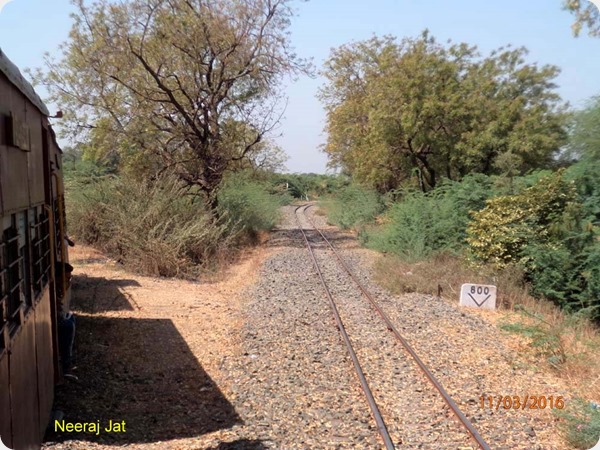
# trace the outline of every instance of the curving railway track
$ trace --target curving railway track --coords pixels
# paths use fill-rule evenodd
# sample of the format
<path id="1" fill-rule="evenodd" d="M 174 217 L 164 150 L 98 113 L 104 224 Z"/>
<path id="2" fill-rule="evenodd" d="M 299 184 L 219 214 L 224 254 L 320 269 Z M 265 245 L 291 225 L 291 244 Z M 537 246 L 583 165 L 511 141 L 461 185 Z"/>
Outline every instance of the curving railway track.
<path id="1" fill-rule="evenodd" d="M 467 432 L 472 440 L 483 450 L 490 450 L 489 446 L 467 418 L 444 388 L 406 340 L 402 336 L 371 294 L 359 280 L 330 241 L 306 214 L 307 210 L 313 206 L 312 204 L 298 206 L 295 210 L 295 218 L 300 231 L 328 300 L 338 328 L 353 364 L 355 371 L 382 440 L 386 449 L 390 450 L 402 445 L 401 439 L 394 439 L 384 418 L 385 413 L 379 405 L 373 390 L 368 381 L 368 375 L 361 364 L 355 348 L 357 341 L 351 338 L 343 319 L 334 295 L 329 287 L 314 250 L 316 243 L 312 238 L 313 237 L 325 244 L 324 249 L 330 251 L 335 257 L 339 266 L 369 303 L 371 313 L 379 319 L 411 358 L 429 383 L 441 397 L 458 422 Z M 302 219 L 309 224 L 308 230 L 313 234 L 310 239 L 302 223 Z M 379 397 L 385 393 L 379 392 Z M 407 410 L 405 414 L 411 414 Z"/>

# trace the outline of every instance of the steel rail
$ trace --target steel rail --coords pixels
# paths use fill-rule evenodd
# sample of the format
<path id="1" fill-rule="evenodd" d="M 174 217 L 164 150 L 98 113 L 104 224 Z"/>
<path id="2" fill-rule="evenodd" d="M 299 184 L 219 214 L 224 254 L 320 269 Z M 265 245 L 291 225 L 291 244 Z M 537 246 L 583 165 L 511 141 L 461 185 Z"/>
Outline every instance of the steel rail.
<path id="1" fill-rule="evenodd" d="M 322 232 L 306 214 L 306 210 L 315 205 L 311 204 L 306 207 L 303 211 L 306 219 L 321 236 L 333 252 L 338 261 L 366 297 L 388 327 L 388 330 L 392 332 L 415 361 L 422 371 L 442 396 L 444 400 L 459 420 L 468 431 L 471 436 L 483 450 L 492 450 L 489 446 L 467 418 L 441 384 L 423 362 L 403 336 L 402 336 L 371 294 L 366 289 L 347 265 L 338 252 Z"/>
<path id="2" fill-rule="evenodd" d="M 312 248 L 298 216 L 298 209 L 307 206 L 301 205 L 296 208 L 295 213 L 295 217 L 299 228 L 302 234 L 312 260 L 328 299 L 338 327 L 350 355 L 357 375 L 378 428 L 379 433 L 383 440 L 387 450 L 396 450 L 386 425 L 369 386 L 364 373 L 352 345 L 334 300 L 321 271 Z"/>

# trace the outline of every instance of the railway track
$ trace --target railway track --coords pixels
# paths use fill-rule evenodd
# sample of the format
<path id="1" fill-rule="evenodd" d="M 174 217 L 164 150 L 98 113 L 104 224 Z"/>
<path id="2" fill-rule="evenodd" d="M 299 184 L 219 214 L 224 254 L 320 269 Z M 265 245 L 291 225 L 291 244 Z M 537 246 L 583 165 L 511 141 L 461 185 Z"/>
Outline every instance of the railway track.
<path id="1" fill-rule="evenodd" d="M 384 324 L 387 329 L 408 353 L 427 380 L 436 390 L 461 425 L 468 433 L 474 442 L 483 450 L 490 450 L 490 447 L 481 436 L 433 374 L 398 330 L 379 305 L 373 296 L 359 280 L 330 241 L 324 234 L 305 213 L 313 204 L 298 206 L 295 210 L 295 218 L 328 300 L 338 328 L 351 359 L 360 384 L 365 396 L 380 435 L 387 450 L 396 449 L 395 444 L 369 382 L 355 350 L 352 341 L 340 314 L 336 301 L 324 276 L 310 241 L 300 219 L 301 216 L 308 222 L 317 235 L 325 244 L 327 249 L 332 252 L 341 268 L 350 278 L 361 293 L 368 301 L 373 311 Z"/>

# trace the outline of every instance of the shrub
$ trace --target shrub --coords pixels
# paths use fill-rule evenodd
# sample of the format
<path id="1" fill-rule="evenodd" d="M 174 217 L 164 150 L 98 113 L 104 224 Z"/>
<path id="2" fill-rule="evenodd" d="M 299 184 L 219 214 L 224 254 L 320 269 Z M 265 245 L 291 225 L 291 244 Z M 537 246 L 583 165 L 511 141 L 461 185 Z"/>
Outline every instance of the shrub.
<path id="1" fill-rule="evenodd" d="M 555 414 L 562 419 L 562 428 L 568 443 L 578 449 L 590 449 L 596 445 L 600 436 L 600 410 L 597 405 L 594 405 L 581 399 L 575 399 L 570 402 L 569 408 L 564 410 L 555 410 Z"/>
<path id="2" fill-rule="evenodd" d="M 555 234 L 553 224 L 564 219 L 568 209 L 572 210 L 577 208 L 576 202 L 577 198 L 574 183 L 564 181 L 560 171 L 555 174 L 543 178 L 533 186 L 516 195 L 497 197 L 487 201 L 485 208 L 473 214 L 473 220 L 467 228 L 468 242 L 474 255 L 480 260 L 501 267 L 514 263 L 525 263 L 523 249 L 529 244 L 550 242 Z"/>
<path id="3" fill-rule="evenodd" d="M 237 234 L 242 233 L 254 240 L 259 232 L 269 230 L 275 226 L 279 219 L 279 208 L 286 200 L 285 196 L 271 194 L 267 184 L 236 177 L 232 177 L 225 181 L 218 193 L 218 208 L 222 217 L 228 220 L 228 229 Z"/>
<path id="4" fill-rule="evenodd" d="M 343 229 L 348 229 L 354 227 L 361 227 L 370 222 L 381 212 L 383 207 L 379 195 L 373 190 L 368 189 L 355 185 L 350 185 L 345 188 L 341 189 L 336 196 L 329 200 L 325 205 L 328 215 L 328 220 Z"/>
<path id="5" fill-rule="evenodd" d="M 479 174 L 473 174 L 464 178 L 462 182 L 446 181 L 433 191 L 426 194 L 419 192 L 406 192 L 397 196 L 400 200 L 391 204 L 384 218 L 384 225 L 373 229 L 367 234 L 368 245 L 379 250 L 393 253 L 410 260 L 418 260 L 439 252 L 459 253 L 465 244 L 466 231 L 471 211 L 483 208 L 486 200 L 492 194 L 494 185 L 492 178 Z"/>
<path id="6" fill-rule="evenodd" d="M 207 268 L 215 254 L 229 246 L 233 237 L 226 225 L 216 223 L 206 206 L 198 197 L 182 195 L 181 184 L 173 177 L 165 176 L 151 183 L 138 181 L 122 177 L 109 177 L 83 183 L 74 183 L 69 186 L 67 201 L 69 230 L 76 237 L 85 243 L 94 245 L 127 267 L 143 274 L 159 276 L 196 276 L 202 266 Z"/>
<path id="7" fill-rule="evenodd" d="M 526 247 L 524 253 L 527 257 L 527 276 L 532 285 L 532 294 L 550 299 L 568 311 L 584 310 L 589 316 L 596 318 L 600 317 L 600 243 L 592 241 L 592 237 L 586 233 L 582 235 L 572 236 L 559 244 L 533 245 Z M 590 243 L 577 250 L 572 247 L 579 246 L 586 241 Z"/>
<path id="8" fill-rule="evenodd" d="M 401 256 L 409 261 L 421 259 L 430 255 L 436 246 L 434 242 L 434 229 L 436 225 L 436 210 L 437 202 L 436 198 L 417 192 L 405 194 L 402 202 L 393 204 L 386 213 L 383 219 L 384 223 L 381 227 L 373 228 L 368 231 L 365 237 L 366 244 L 370 247 L 385 252 L 389 252 Z"/>
<path id="9" fill-rule="evenodd" d="M 583 310 L 592 317 L 600 318 L 600 247 L 594 210 L 598 206 L 591 196 L 585 194 L 588 190 L 580 183 L 576 183 L 577 177 L 566 177 L 564 172 L 560 171 L 542 179 L 519 195 L 498 197 L 488 201 L 486 208 L 474 215 L 474 220 L 468 227 L 469 241 L 473 255 L 478 259 L 498 267 L 504 267 L 510 264 L 519 264 L 524 268 L 527 280 L 532 284 L 532 294 L 550 299 L 568 311 Z"/>

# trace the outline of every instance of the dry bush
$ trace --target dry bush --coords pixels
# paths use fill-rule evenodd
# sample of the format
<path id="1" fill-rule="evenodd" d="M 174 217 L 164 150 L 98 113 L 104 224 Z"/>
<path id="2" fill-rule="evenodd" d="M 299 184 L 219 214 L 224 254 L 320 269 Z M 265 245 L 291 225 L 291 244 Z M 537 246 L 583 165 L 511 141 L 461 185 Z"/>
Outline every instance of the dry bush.
<path id="1" fill-rule="evenodd" d="M 106 178 L 70 187 L 67 198 L 69 231 L 75 237 L 87 244 L 93 245 L 131 270 L 145 275 L 175 277 L 195 277 L 202 271 L 213 266 L 219 256 L 232 248 L 236 237 L 236 232 L 229 230 L 228 223 L 216 223 L 204 203 L 191 196 L 183 196 L 180 183 L 173 177 L 166 176 L 151 183 L 125 178 Z"/>

